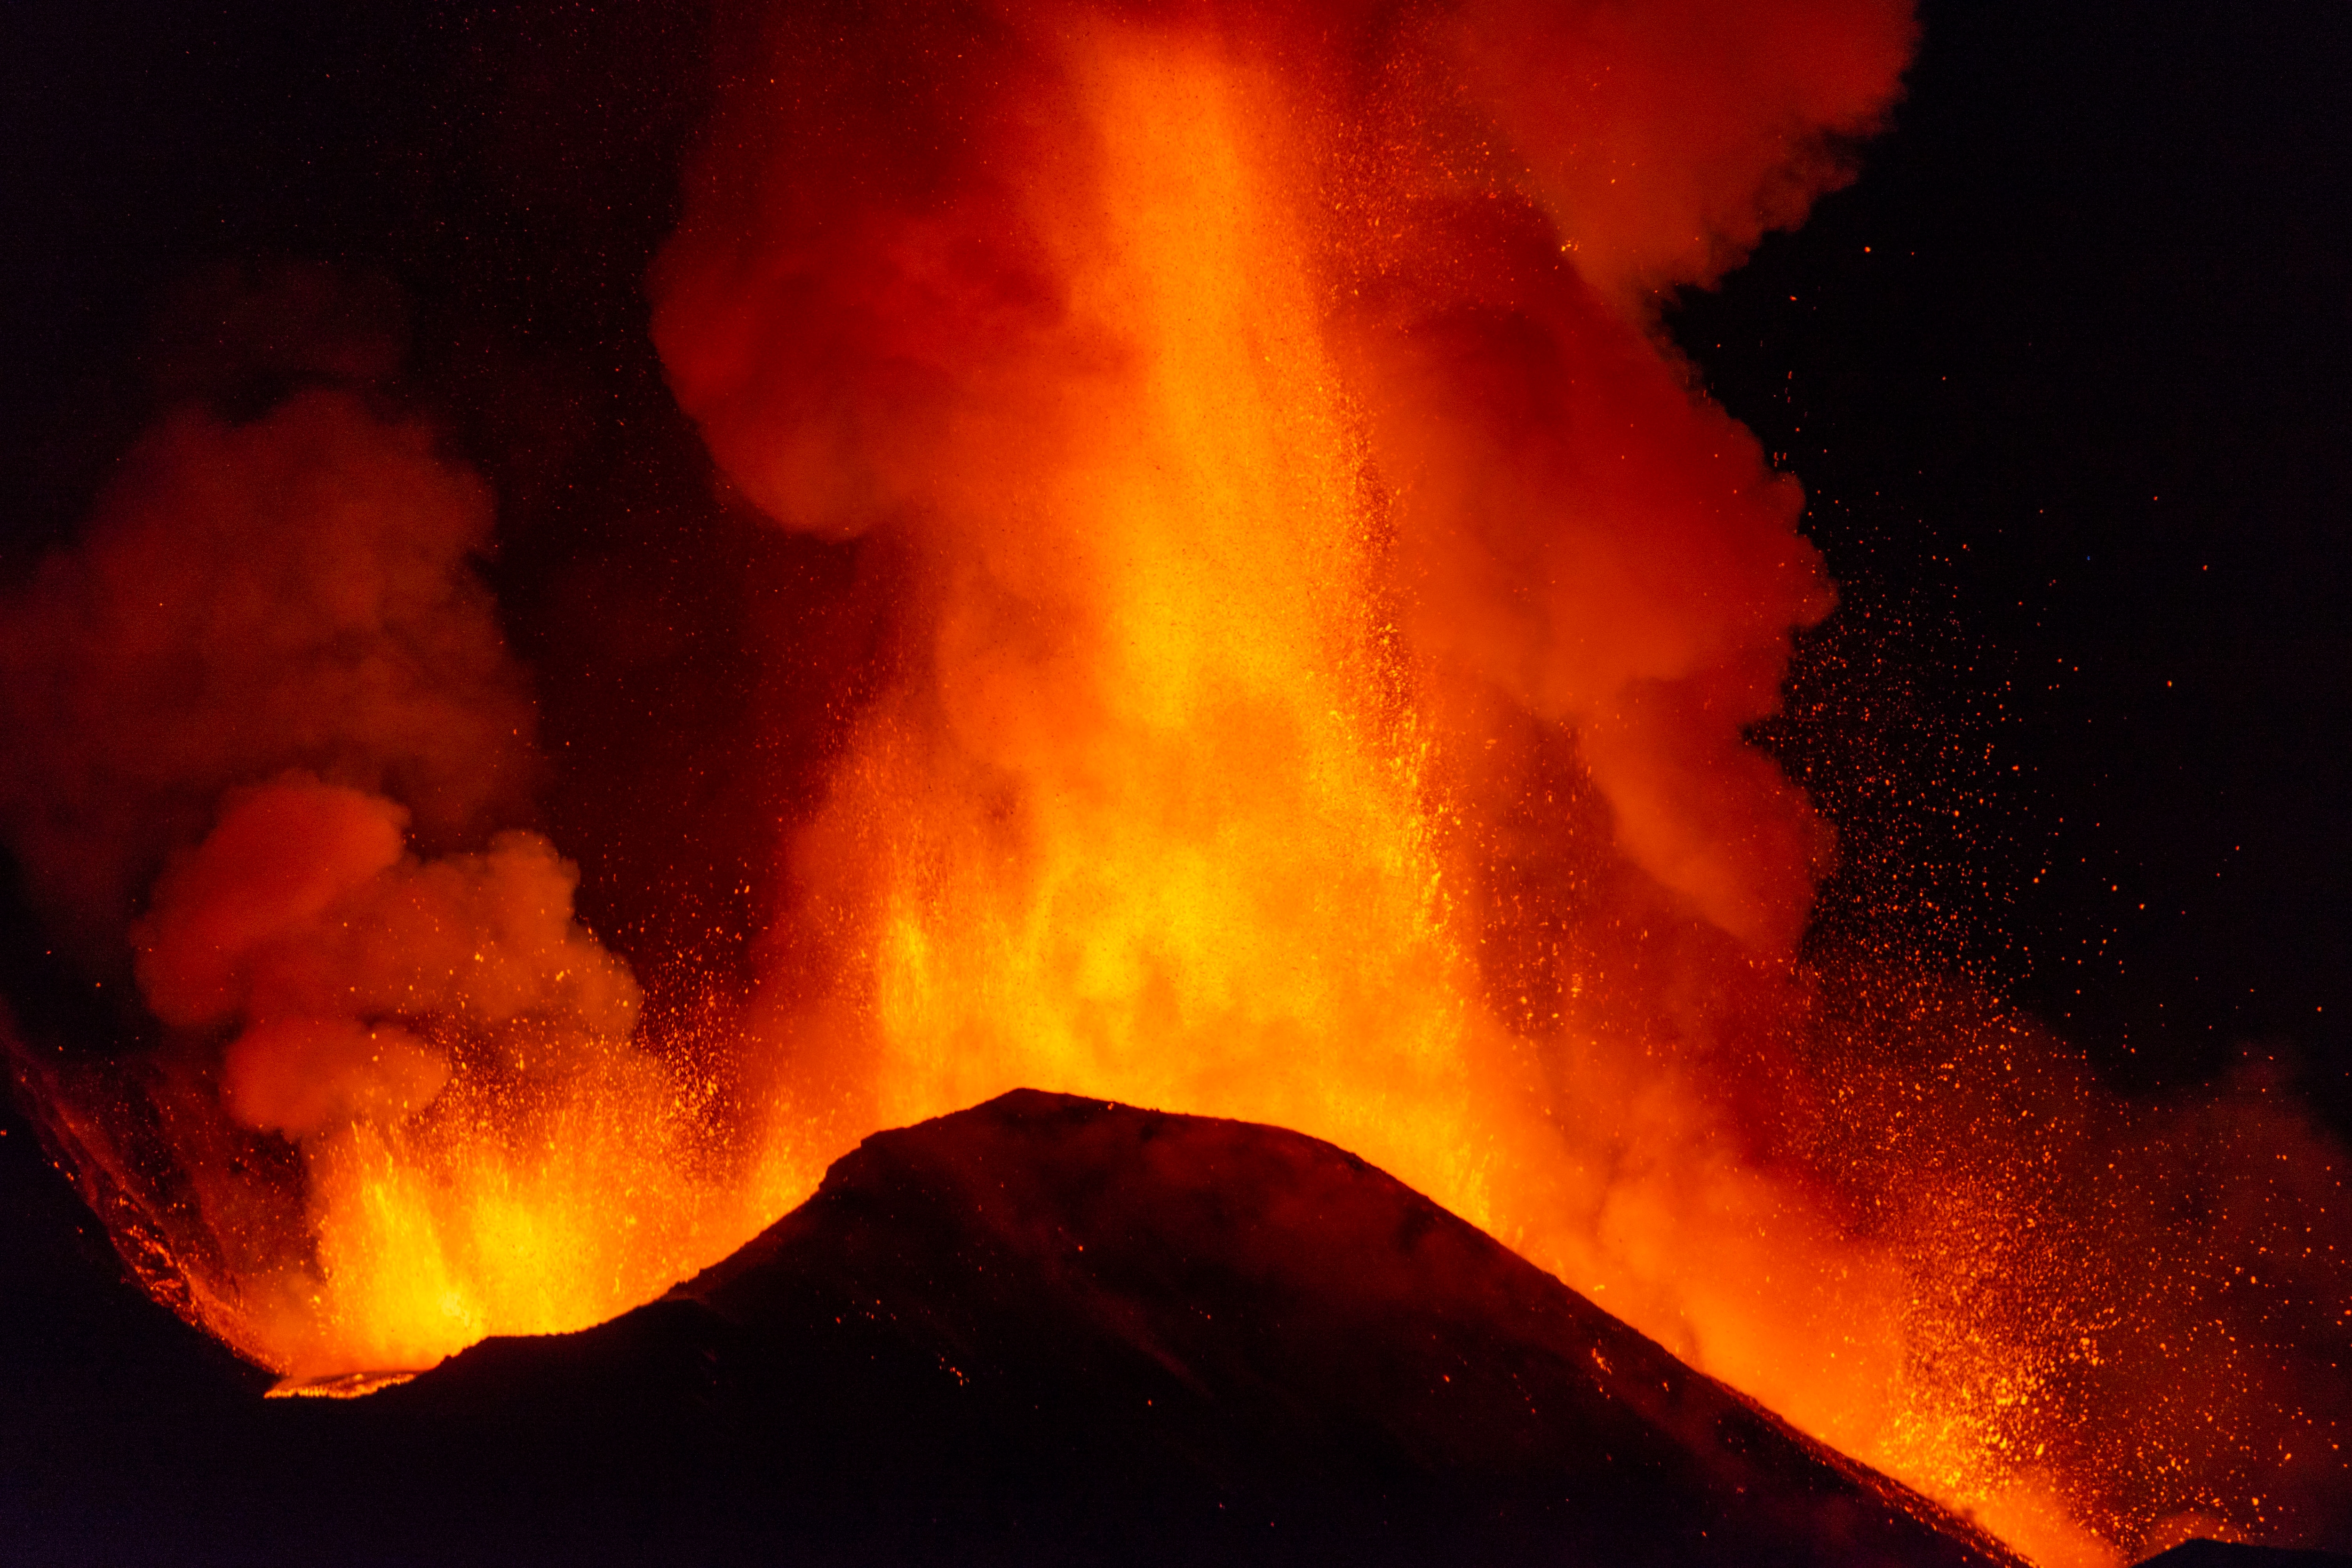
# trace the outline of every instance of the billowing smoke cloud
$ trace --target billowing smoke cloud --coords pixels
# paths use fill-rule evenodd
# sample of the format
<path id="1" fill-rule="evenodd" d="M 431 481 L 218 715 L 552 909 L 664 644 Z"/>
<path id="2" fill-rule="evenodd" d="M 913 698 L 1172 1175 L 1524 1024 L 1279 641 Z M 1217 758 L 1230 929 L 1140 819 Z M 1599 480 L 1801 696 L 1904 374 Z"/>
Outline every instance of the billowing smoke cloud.
<path id="1" fill-rule="evenodd" d="M 1529 1234 L 1559 1223 L 1520 1161 L 1558 1165 L 1544 1131 L 1579 1052 L 1707 1055 L 1727 1105 L 1780 1072 L 1772 1029 L 1686 1000 L 1695 986 L 1789 1011 L 1759 973 L 1789 957 L 1832 847 L 1812 810 L 1741 733 L 1775 709 L 1790 633 L 1831 605 L 1789 481 L 1659 353 L 1630 289 L 1706 273 L 1840 173 L 1822 139 L 1868 125 L 1892 95 L 1909 35 L 1899 7 L 1793 8 L 1795 29 L 1852 30 L 1792 85 L 1769 73 L 1783 33 L 1702 13 L 1560 7 L 1479 15 L 1325 6 L 1181 10 L 903 6 L 746 13 L 738 78 L 721 104 L 684 227 L 656 269 L 656 335 L 678 393 L 736 484 L 791 528 L 877 538 L 907 563 L 902 683 L 879 704 L 798 861 L 813 912 L 845 934 L 844 1014 L 861 1019 L 875 1114 L 896 1120 L 1031 1079 L 1296 1122 L 1363 1148 L 1463 1208 Z M 1578 129 L 1617 94 L 1521 90 L 1490 56 L 1506 37 L 1596 82 L 1691 53 L 1727 87 L 1680 143 L 1672 104 L 1649 104 L 1589 148 Z M 1644 203 L 1586 201 L 1629 146 L 1657 173 Z M 1720 1142 L 1704 1104 L 1675 1111 L 1675 1141 Z M 1580 242 L 1618 254 L 1598 288 L 1575 258 Z M 1650 927 L 1671 955 L 1643 1002 Z M 1451 900 L 1505 897 L 1510 907 L 1480 922 Z"/>
<path id="2" fill-rule="evenodd" d="M 168 850 L 190 843 L 209 826 L 224 790 L 294 768 L 406 802 L 424 844 L 445 847 L 524 807 L 533 766 L 530 708 L 498 634 L 488 593 L 463 563 L 489 542 L 490 499 L 478 479 L 435 457 L 426 430 L 377 420 L 352 395 L 319 390 L 241 426 L 191 407 L 165 417 L 124 460 L 78 549 L 53 556 L 7 603 L 0 626 L 0 700 L 14 742 L 0 765 L 0 790 L 15 849 L 45 904 L 93 940 L 121 935 Z"/>
<path id="3" fill-rule="evenodd" d="M 528 812 L 533 712 L 469 559 L 489 542 L 489 497 L 472 473 L 436 454 L 428 428 L 383 417 L 353 393 L 311 390 L 241 426 L 191 405 L 166 416 L 126 459 L 78 548 L 56 554 L 0 605 L 0 701 L 16 744 L 0 771 L 9 837 L 34 890 L 100 975 L 127 955 L 158 1039 L 125 1067 L 41 1071 L 47 1128 L 152 1284 L 184 1310 L 263 1363 L 301 1379 L 425 1364 L 488 1332 L 586 1324 L 623 1309 L 749 1229 L 776 1199 L 740 1169 L 740 1197 L 715 1198 L 696 1189 L 696 1108 L 666 1067 L 630 1044 L 639 997 L 629 971 L 572 920 L 575 872 L 541 836 L 500 826 Z"/>
<path id="4" fill-rule="evenodd" d="M 1915 42 L 1910 6 L 1887 0 L 1787 0 L 1742 7 L 1705 0 L 1535 5 L 1524 0 L 1473 1 L 1444 25 L 1448 56 L 1523 162 L 1580 274 L 1612 300 L 1635 303 L 1650 289 L 1713 280 L 1743 258 L 1767 230 L 1796 226 L 1818 195 L 1847 183 L 1856 140 L 1876 131 Z"/>
<path id="5" fill-rule="evenodd" d="M 1800 944 L 1831 835 L 1745 731 L 1777 710 L 1792 632 L 1829 613 L 1833 594 L 1797 524 L 1802 500 L 1656 339 L 1656 290 L 1710 280 L 1850 172 L 1847 149 L 1887 111 L 1913 38 L 1907 8 L 1881 0 L 1408 5 L 883 0 L 730 10 L 717 107 L 651 287 L 663 363 L 730 484 L 785 528 L 855 544 L 891 608 L 824 802 L 787 834 L 788 908 L 758 948 L 764 988 L 689 1039 L 646 1029 L 629 973 L 572 919 L 572 873 L 528 823 L 531 711 L 467 558 L 488 541 L 487 496 L 423 431 L 345 394 L 308 392 L 246 425 L 174 414 L 132 456 L 80 542 L 0 606 L 12 754 L 0 774 L 9 838 L 59 925 L 136 976 L 157 1037 L 127 1074 L 47 1087 L 52 1130 L 157 1286 L 256 1358 L 303 1375 L 422 1365 L 486 1332 L 571 1327 L 644 1298 L 771 1217 L 854 1137 L 1025 1084 L 1299 1126 L 1355 1149 L 1484 1225 L 1694 1362 L 2057 1563 L 2100 1563 L 2200 1521 L 2284 1532 L 2330 1530 L 2343 1331 L 2332 1151 L 2260 1085 L 2168 1110 L 2119 1106 L 2060 1044 L 1907 955 Z M 801 742 L 749 736 L 744 766 Z"/>
<path id="6" fill-rule="evenodd" d="M 240 1125 L 301 1137 L 357 1116 L 396 1120 L 430 1103 L 449 1079 L 449 1065 L 402 1025 L 366 1021 L 406 1016 L 496 1029 L 527 1017 L 559 1033 L 625 1039 L 635 1021 L 636 990 L 627 972 L 570 920 L 573 875 L 541 837 L 522 832 L 499 835 L 488 852 L 421 863 L 404 851 L 406 812 L 391 801 L 299 775 L 228 795 L 220 822 L 198 847 L 178 858 L 155 887 L 152 910 L 134 926 L 140 987 L 156 1018 L 178 1030 L 235 1026 L 220 1070 L 223 1104 Z"/>

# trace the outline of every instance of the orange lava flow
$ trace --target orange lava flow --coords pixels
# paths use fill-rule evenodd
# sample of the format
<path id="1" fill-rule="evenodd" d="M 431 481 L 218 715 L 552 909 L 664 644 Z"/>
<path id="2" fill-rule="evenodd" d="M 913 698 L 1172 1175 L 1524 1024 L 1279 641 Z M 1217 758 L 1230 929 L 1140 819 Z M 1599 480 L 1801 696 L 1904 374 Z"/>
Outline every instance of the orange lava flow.
<path id="1" fill-rule="evenodd" d="M 2334 1152 L 2284 1111 L 2122 1112 L 2046 1035 L 1907 956 L 1799 949 L 1831 836 L 1745 731 L 1778 710 L 1792 634 L 1832 608 L 1794 490 L 1654 336 L 1652 290 L 1711 279 L 1844 173 L 1828 141 L 1872 127 L 1908 57 L 1908 11 L 1873 0 L 1724 6 L 916 5 L 747 10 L 679 228 L 650 280 L 663 363 L 728 481 L 782 527 L 859 542 L 892 585 L 895 617 L 820 805 L 782 832 L 789 889 L 753 995 L 650 1027 L 629 971 L 572 917 L 573 871 L 538 834 L 502 832 L 499 780 L 529 771 L 529 708 L 467 557 L 488 535 L 482 488 L 415 429 L 336 395 L 309 394 L 244 426 L 180 416 L 148 437 L 80 543 L 0 607 L 0 663 L 57 773 L 1 778 L 20 857 L 57 918 L 125 944 L 163 1041 L 127 1076 L 26 1068 L 83 1187 L 160 1295 L 295 1384 L 427 1366 L 487 1335 L 570 1331 L 613 1316 L 724 1255 L 800 1199 L 857 1138 L 1024 1086 L 1292 1126 L 1354 1151 L 1497 1236 L 1689 1362 L 2054 1564 L 2101 1564 L 2263 1494 L 2320 1493 L 2290 1344 L 2197 1304 L 2208 1276 L 2260 1249 L 2316 1301 L 2341 1279 L 2324 1232 Z M 2239 1173 L 2200 1232 L 2152 1199 L 2215 1169 Z M 144 713 L 155 669 L 192 666 L 202 692 Z M 2255 1180 L 2250 1151 L 2294 1137 L 2303 1176 Z M 97 777 L 127 805 L 86 823 L 56 805 Z"/>

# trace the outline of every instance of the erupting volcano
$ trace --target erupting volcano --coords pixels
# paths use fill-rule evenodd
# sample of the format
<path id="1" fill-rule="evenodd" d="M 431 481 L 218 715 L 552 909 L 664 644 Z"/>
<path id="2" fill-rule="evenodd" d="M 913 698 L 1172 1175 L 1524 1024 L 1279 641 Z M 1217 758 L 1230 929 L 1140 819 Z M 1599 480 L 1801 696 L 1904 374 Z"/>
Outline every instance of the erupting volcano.
<path id="1" fill-rule="evenodd" d="M 2321 1540 L 2342 1531 L 2347 1268 L 2335 1147 L 2292 1108 L 2258 1094 L 2137 1105 L 1988 987 L 1917 953 L 1804 938 L 1835 837 L 1751 734 L 1780 711 L 1794 637 L 1833 608 L 1795 483 L 1701 388 L 1656 321 L 1667 290 L 1708 286 L 1839 184 L 1895 101 L 1915 36 L 1904 0 L 751 2 L 719 16 L 715 90 L 683 174 L 683 215 L 647 273 L 651 339 L 722 500 L 824 563 L 803 591 L 744 600 L 737 650 L 761 692 L 720 741 L 640 759 L 644 812 L 741 842 L 743 909 L 637 972 L 575 915 L 576 850 L 532 802 L 572 762 L 541 742 L 532 665 L 484 574 L 499 497 L 399 386 L 400 346 L 345 320 L 345 283 L 322 271 L 226 284 L 236 310 L 283 322 L 267 398 L 185 397 L 130 448 L 79 533 L 0 595 L 0 822 L 61 967 L 135 997 L 114 1040 L 23 1037 L 13 1057 L 47 1140 L 152 1292 L 299 1392 L 361 1392 L 493 1337 L 583 1331 L 646 1303 L 761 1233 L 865 1137 L 1028 1089 L 1295 1129 L 1361 1156 L 1803 1432 L 1929 1496 L 2042 1564 L 2108 1564 L 2202 1530 Z M 673 636 L 658 605 L 609 635 Z"/>

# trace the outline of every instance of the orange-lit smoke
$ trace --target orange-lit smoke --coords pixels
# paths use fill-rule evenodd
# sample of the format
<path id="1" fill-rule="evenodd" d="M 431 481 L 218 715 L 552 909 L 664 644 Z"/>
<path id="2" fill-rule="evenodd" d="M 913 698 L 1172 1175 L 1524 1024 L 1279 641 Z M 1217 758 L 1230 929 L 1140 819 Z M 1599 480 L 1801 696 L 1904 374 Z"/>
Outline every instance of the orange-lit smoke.
<path id="1" fill-rule="evenodd" d="M 646 1297 L 770 1217 L 855 1137 L 1026 1085 L 1283 1123 L 1336 1140 L 1477 1221 L 1691 1361 L 2055 1563 L 2102 1563 L 2200 1514 L 2245 1530 L 2326 1530 L 2342 1376 L 2306 1347 L 2342 1338 L 2331 1151 L 2259 1092 L 2167 1112 L 2120 1109 L 2049 1038 L 1903 954 L 1799 951 L 1830 835 L 1744 730 L 1776 710 L 1791 635 L 1832 607 L 1794 488 L 1660 345 L 1648 315 L 1656 289 L 1710 280 L 1831 184 L 1895 95 L 1912 26 L 1893 0 L 1234 5 L 902 3 L 744 7 L 722 26 L 725 75 L 678 232 L 654 270 L 655 334 L 677 393 L 731 484 L 785 527 L 856 542 L 892 592 L 891 629 L 822 807 L 786 834 L 791 905 L 763 942 L 764 988 L 707 1038 L 648 1038 L 627 973 L 572 921 L 570 872 L 525 821 L 530 710 L 465 558 L 488 534 L 483 493 L 411 428 L 320 394 L 239 429 L 183 415 L 137 453 L 82 544 L 4 607 L 12 719 L 42 742 L 5 776 L 10 834 L 59 918 L 129 942 L 162 1037 L 132 1118 L 56 1087 L 51 1119 L 110 1214 L 247 1354 L 305 1375 L 421 1365 L 484 1333 L 571 1327 Z"/>
<path id="2" fill-rule="evenodd" d="M 1803 1001 L 1786 967 L 1830 846 L 1811 808 L 1740 733 L 1775 708 L 1790 632 L 1830 607 L 1791 483 L 1769 472 L 1748 433 L 1695 397 L 1634 314 L 1586 280 L 1546 203 L 1583 175 L 1551 120 L 1539 171 L 1509 152 L 1462 42 L 1497 17 L 1067 7 L 1001 14 L 901 6 L 860 24 L 807 10 L 774 21 L 712 133 L 685 228 L 657 267 L 656 332 L 679 395 L 735 482 L 788 526 L 887 540 L 907 563 L 900 682 L 869 713 L 794 861 L 812 917 L 836 933 L 841 973 L 818 1049 L 872 1123 L 932 1114 L 1024 1083 L 1289 1123 L 1349 1145 L 1525 1247 L 1693 1357 L 1815 1426 L 1864 1445 L 1900 1380 L 1902 1270 L 1894 1256 L 1853 1242 L 1738 1101 L 1791 1073 L 1780 1038 Z M 1816 132 L 1769 92 L 1758 106 L 1779 159 L 1731 159 L 1732 179 L 1777 190 L 1804 175 Z M 1874 72 L 1845 88 L 1843 120 L 1863 124 L 1892 91 L 1906 19 L 1881 7 Z M 1511 23 L 1535 47 L 1575 53 L 1587 18 L 1532 10 Z M 1609 244 L 1638 252 L 1643 208 L 1621 206 Z M 1696 202 L 1660 201 L 1652 222 L 1703 226 Z"/>
<path id="3" fill-rule="evenodd" d="M 136 982 L 160 1037 L 129 1078 L 37 1062 L 50 1130 L 137 1265 L 170 1300 L 259 1362 L 302 1380 L 426 1365 L 488 1333 L 585 1326 L 624 1310 L 751 1233 L 805 1176 L 774 1177 L 708 1144 L 693 1091 L 630 1039 L 639 1001 L 630 973 L 572 920 L 574 872 L 537 833 L 492 830 L 528 800 L 530 707 L 467 557 L 488 543 L 489 497 L 470 473 L 436 455 L 426 429 L 382 418 L 352 394 L 319 391 L 241 426 L 189 409 L 166 418 L 125 461 L 77 552 L 56 555 L 0 608 L 0 659 L 14 750 L 1 777 L 16 852 L 58 923 L 85 942 L 124 932 L 125 908 L 148 879 L 144 912 L 127 925 Z"/>

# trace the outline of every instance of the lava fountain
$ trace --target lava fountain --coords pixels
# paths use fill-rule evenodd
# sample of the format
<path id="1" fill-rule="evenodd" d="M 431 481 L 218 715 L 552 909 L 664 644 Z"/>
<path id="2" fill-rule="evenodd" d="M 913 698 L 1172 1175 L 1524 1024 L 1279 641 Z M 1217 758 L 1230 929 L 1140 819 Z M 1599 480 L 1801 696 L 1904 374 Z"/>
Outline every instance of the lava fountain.
<path id="1" fill-rule="evenodd" d="M 1885 112 L 1912 41 L 1906 8 L 1883 0 L 1716 4 L 898 4 L 746 7 L 721 19 L 721 89 L 650 289 L 657 348 L 724 480 L 784 528 L 854 542 L 891 605 L 820 806 L 782 833 L 791 904 L 760 942 L 751 995 L 650 1026 L 627 969 L 572 918 L 573 871 L 520 820 L 537 767 L 527 684 L 467 560 L 489 537 L 489 496 L 421 426 L 350 394 L 311 390 L 241 426 L 188 409 L 148 434 L 72 548 L 0 604 L 0 659 L 17 752 L 0 781 L 11 843 L 64 942 L 127 962 L 152 1022 L 140 1048 L 97 1064 L 22 1046 L 19 1068 L 65 1161 L 157 1294 L 295 1385 L 352 1387 L 499 1333 L 559 1331 L 608 1318 L 739 1246 L 860 1136 L 1029 1086 L 1294 1126 L 1364 1154 L 1800 1426 L 1975 1516 L 2042 1562 L 2097 1563 L 2186 1525 L 2325 1529 L 2341 1371 L 2317 1372 L 2347 1294 L 2330 1216 L 2333 1151 L 2266 1099 L 2121 1108 L 2033 1026 L 1909 956 L 1799 946 L 1831 835 L 1744 730 L 1777 710 L 1792 635 L 1832 606 L 1790 479 L 1693 386 L 1650 317 L 1660 289 L 1707 282 L 1851 170 L 1840 152 Z M 2284 1289 L 2216 1303 L 2212 1283 L 2253 1258 Z"/>

